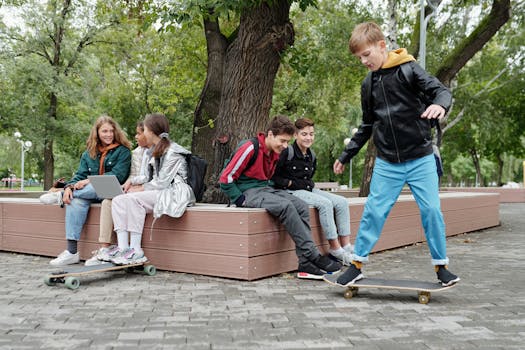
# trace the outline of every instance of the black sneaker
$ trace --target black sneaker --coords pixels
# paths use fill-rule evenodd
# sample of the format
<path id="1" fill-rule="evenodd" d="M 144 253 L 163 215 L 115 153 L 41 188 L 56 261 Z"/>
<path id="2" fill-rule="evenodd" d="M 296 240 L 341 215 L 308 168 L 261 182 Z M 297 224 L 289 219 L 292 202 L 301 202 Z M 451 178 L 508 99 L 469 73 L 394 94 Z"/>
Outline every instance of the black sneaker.
<path id="1" fill-rule="evenodd" d="M 297 278 L 303 279 L 322 280 L 323 278 L 323 274 L 325 274 L 325 272 L 320 269 L 311 262 L 307 261 L 309 262 L 301 263 L 300 262 L 298 269 Z"/>
<path id="2" fill-rule="evenodd" d="M 460 279 L 460 278 L 449 271 L 446 266 L 442 265 L 441 264 L 438 268 L 437 275 L 439 281 L 441 282 L 442 286 L 449 286 L 454 284 L 461 280 Z"/>
<path id="3" fill-rule="evenodd" d="M 357 268 L 354 264 L 350 264 L 346 271 L 339 276 L 337 280 L 337 284 L 344 286 L 348 286 L 353 284 L 357 281 L 364 278 L 363 274 L 362 274 L 360 269 Z"/>
<path id="4" fill-rule="evenodd" d="M 315 266 L 322 270 L 326 273 L 335 273 L 339 272 L 342 266 L 339 262 L 334 261 L 328 257 L 322 255 L 318 255 L 317 257 L 310 261 L 315 265 Z"/>

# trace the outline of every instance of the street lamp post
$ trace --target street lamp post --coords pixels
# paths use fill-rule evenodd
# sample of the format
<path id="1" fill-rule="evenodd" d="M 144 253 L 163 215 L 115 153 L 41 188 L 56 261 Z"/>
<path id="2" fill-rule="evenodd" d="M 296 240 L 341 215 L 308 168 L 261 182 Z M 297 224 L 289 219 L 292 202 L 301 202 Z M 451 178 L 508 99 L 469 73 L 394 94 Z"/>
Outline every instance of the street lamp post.
<path id="1" fill-rule="evenodd" d="M 352 174 L 352 159 L 350 159 L 349 164 L 349 186 L 348 184 L 350 191 L 353 187 Z M 344 143 L 345 147 L 351 141 L 351 137 L 359 130 L 356 128 L 352 128 L 350 138 L 345 138 Z"/>
<path id="2" fill-rule="evenodd" d="M 18 132 L 18 131 L 13 134 L 16 139 L 21 145 L 21 191 L 24 191 L 24 174 L 25 156 L 25 152 L 32 146 L 32 142 L 28 140 L 25 141 L 21 139 L 22 136 L 20 132 Z"/>

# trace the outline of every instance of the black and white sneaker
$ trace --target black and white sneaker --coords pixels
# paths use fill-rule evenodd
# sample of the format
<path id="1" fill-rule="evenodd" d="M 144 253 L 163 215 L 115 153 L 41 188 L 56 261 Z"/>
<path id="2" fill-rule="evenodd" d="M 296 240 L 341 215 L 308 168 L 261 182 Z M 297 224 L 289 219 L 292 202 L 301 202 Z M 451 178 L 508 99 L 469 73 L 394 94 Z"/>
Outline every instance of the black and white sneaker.
<path id="1" fill-rule="evenodd" d="M 325 272 L 320 269 L 311 262 L 307 261 L 309 262 L 301 263 L 300 262 L 298 269 L 297 278 L 302 279 L 322 280 L 325 273 Z"/>
<path id="2" fill-rule="evenodd" d="M 336 283 L 342 286 L 349 286 L 355 283 L 355 282 L 364 278 L 364 276 L 361 271 L 361 270 L 357 268 L 354 264 L 350 264 L 346 271 L 339 276 Z"/>
<path id="3" fill-rule="evenodd" d="M 452 285 L 460 281 L 460 278 L 452 273 L 448 270 L 447 266 L 443 265 L 441 265 L 437 267 L 437 275 L 438 279 L 444 287 Z"/>
<path id="4" fill-rule="evenodd" d="M 331 273 L 333 274 L 339 272 L 342 266 L 340 263 L 333 260 L 328 257 L 329 256 L 318 255 L 317 257 L 312 260 L 311 261 L 312 264 L 326 273 Z"/>

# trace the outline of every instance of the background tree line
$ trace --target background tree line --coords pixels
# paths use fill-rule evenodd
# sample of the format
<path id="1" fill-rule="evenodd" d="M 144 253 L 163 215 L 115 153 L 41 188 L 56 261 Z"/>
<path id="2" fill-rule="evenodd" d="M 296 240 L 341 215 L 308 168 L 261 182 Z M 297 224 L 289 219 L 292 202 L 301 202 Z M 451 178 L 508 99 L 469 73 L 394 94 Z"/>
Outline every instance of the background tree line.
<path id="1" fill-rule="evenodd" d="M 172 138 L 208 159 L 211 165 L 209 183 L 212 190 L 223 160 L 239 140 L 263 129 L 270 115 L 283 112 L 293 118 L 307 115 L 316 121 L 316 149 L 319 165 L 316 180 L 348 183 L 348 172 L 341 176 L 332 174 L 331 165 L 344 146 L 343 141 L 360 122 L 360 83 L 367 71 L 348 52 L 347 43 L 352 27 L 366 19 L 381 23 L 397 44 L 417 54 L 417 29 L 419 25 L 419 1 L 409 0 L 372 3 L 357 1 L 268 1 L 250 0 L 168 1 L 138 0 L 116 1 L 19 1 L 2 1 L 0 29 L 0 118 L 3 145 L 0 149 L 0 172 L 12 171 L 19 174 L 20 150 L 12 135 L 16 129 L 33 142 L 26 163 L 26 174 L 39 174 L 48 188 L 54 178 L 71 175 L 75 171 L 91 124 L 98 115 L 106 113 L 117 119 L 132 139 L 136 121 L 149 112 L 160 111 L 168 116 L 172 125 Z M 464 1 L 439 1 L 438 11 L 428 24 L 426 68 L 437 76 L 457 69 L 452 75 L 442 77 L 453 90 L 456 101 L 446 123 L 442 149 L 445 169 L 444 184 L 502 183 L 522 179 L 521 162 L 525 154 L 524 92 L 523 1 L 511 2 L 507 0 Z M 353 185 L 360 183 L 365 162 L 365 151 L 353 159 Z M 503 16 L 495 8 L 512 13 L 488 38 L 484 28 Z M 486 39 L 481 48 L 469 53 L 464 46 L 468 37 Z M 220 200 L 218 194 L 211 191 L 207 200 Z"/>

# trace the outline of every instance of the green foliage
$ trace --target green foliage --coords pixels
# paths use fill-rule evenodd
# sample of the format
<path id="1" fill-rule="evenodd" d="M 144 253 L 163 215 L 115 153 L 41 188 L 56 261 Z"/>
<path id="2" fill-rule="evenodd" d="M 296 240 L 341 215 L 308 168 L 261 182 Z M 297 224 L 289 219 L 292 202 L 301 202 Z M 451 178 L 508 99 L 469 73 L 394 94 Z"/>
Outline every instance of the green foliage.
<path id="1" fill-rule="evenodd" d="M 275 82 L 271 115 L 279 113 L 288 115 L 293 119 L 300 117 L 309 117 L 315 121 L 316 137 L 314 148 L 318 157 L 317 181 L 338 181 L 342 184 L 348 182 L 348 173 L 339 176 L 333 175 L 332 166 L 344 147 L 344 139 L 349 137 L 351 129 L 359 126 L 361 120 L 360 97 L 360 84 L 367 71 L 356 59 L 351 56 L 347 48 L 349 36 L 354 26 L 363 20 L 373 18 L 371 14 L 367 14 L 366 9 L 359 8 L 352 4 L 341 3 L 332 0 L 321 2 L 318 8 L 309 8 L 304 12 L 296 10 L 291 13 L 296 33 L 294 45 L 283 54 L 282 63 Z M 363 161 L 364 152 L 361 152 L 354 161 L 354 168 Z M 360 169 L 353 172 L 354 184 L 358 184 L 361 173 Z"/>
<path id="2" fill-rule="evenodd" d="M 235 37 L 240 15 L 244 9 L 277 0 L 204 0 L 140 1 L 118 0 L 107 2 L 75 1 L 71 18 L 66 27 L 62 62 L 54 68 L 49 64 L 52 42 L 53 25 L 59 21 L 53 1 L 2 1 L 2 7 L 15 6 L 21 16 L 21 28 L 8 27 L 0 20 L 0 123 L 4 142 L 0 151 L 0 169 L 12 168 L 17 173 L 20 167 L 20 145 L 11 137 L 16 129 L 34 144 L 26 154 L 26 173 L 41 173 L 43 168 L 43 145 L 46 138 L 54 139 L 56 166 L 55 177 L 68 176 L 75 170 L 92 123 L 99 114 L 106 113 L 114 117 L 133 139 L 136 121 L 151 112 L 163 112 L 169 117 L 172 127 L 171 136 L 186 147 L 191 143 L 193 113 L 206 75 L 207 63 L 206 43 L 202 31 L 203 16 L 219 20 L 223 34 L 230 39 Z M 348 183 L 348 170 L 341 176 L 334 176 L 331 165 L 344 147 L 343 141 L 360 122 L 360 84 L 367 71 L 348 51 L 347 44 L 352 28 L 359 22 L 372 19 L 382 25 L 387 18 L 380 5 L 350 1 L 324 0 L 292 0 L 291 17 L 295 30 L 295 44 L 282 54 L 282 64 L 276 77 L 271 114 L 284 113 L 294 118 L 305 116 L 316 120 L 316 137 L 315 147 L 319 164 L 316 180 Z M 490 181 L 494 180 L 497 160 L 504 159 L 504 178 L 515 179 L 520 170 L 520 161 L 524 155 L 525 120 L 522 116 L 525 104 L 523 29 L 524 2 L 513 3 L 513 18 L 458 75 L 454 90 L 455 101 L 450 120 L 463 110 L 463 120 L 446 132 L 442 149 L 445 171 L 455 181 L 475 181 L 470 150 L 479 153 L 483 174 Z M 464 36 L 472 31 L 477 20 L 490 11 L 491 0 L 445 2 L 439 12 L 429 23 L 427 38 L 427 68 L 435 72 L 445 56 Z M 418 15 L 419 0 L 398 1 L 398 44 L 409 46 L 413 26 Z M 56 93 L 59 102 L 56 121 L 47 119 L 50 92 Z M 359 183 L 365 150 L 353 160 L 353 185 Z M 77 51 L 79 41 L 98 28 L 80 55 Z M 52 134 L 46 133 L 46 125 L 52 129 Z"/>

